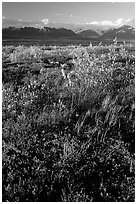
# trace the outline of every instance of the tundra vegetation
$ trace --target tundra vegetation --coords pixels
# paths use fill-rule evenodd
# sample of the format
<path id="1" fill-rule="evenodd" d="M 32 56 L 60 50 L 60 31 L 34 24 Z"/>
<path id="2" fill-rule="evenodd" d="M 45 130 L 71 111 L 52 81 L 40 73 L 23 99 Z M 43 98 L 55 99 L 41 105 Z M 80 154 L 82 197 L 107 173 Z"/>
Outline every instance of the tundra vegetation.
<path id="1" fill-rule="evenodd" d="M 111 45 L 104 45 L 92 46 L 92 44 L 86 47 L 72 45 L 63 47 L 57 46 L 3 46 L 2 51 L 2 60 L 3 64 L 2 77 L 2 154 L 2 196 L 3 202 L 36 202 L 47 201 L 57 202 L 61 201 L 66 202 L 90 202 L 94 201 L 115 202 L 133 202 L 135 199 L 134 185 L 135 179 L 135 48 L 133 44 L 122 44 L 118 45 L 116 41 Z"/>

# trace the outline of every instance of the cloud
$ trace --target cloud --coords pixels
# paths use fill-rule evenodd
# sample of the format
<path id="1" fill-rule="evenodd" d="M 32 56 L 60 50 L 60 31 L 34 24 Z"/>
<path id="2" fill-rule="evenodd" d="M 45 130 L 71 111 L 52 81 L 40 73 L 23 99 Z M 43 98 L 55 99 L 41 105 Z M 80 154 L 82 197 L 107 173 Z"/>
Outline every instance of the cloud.
<path id="1" fill-rule="evenodd" d="M 9 26 L 16 27 L 41 27 L 47 25 L 49 23 L 49 19 L 44 19 L 40 21 L 25 21 L 21 19 L 13 19 L 5 17 L 3 18 L 2 19 L 2 28 L 11 27 Z"/>
<path id="2" fill-rule="evenodd" d="M 7 27 L 12 26 L 19 27 L 22 23 L 22 22 L 18 20 L 20 19 L 13 19 L 5 17 L 3 18 L 2 19 L 2 27 Z"/>
<path id="3" fill-rule="evenodd" d="M 97 21 L 93 21 L 90 23 L 86 23 L 88 24 L 95 25 L 99 25 L 101 23 Z"/>
<path id="4" fill-rule="evenodd" d="M 132 18 L 132 20 L 130 19 L 118 18 L 120 19 L 118 19 L 114 21 L 109 20 L 97 21 L 93 21 L 89 23 L 86 24 L 94 25 L 107 26 L 113 26 L 116 27 L 124 25 L 122 24 L 127 24 L 128 23 L 129 25 L 130 22 L 134 22 Z"/>
<path id="5" fill-rule="evenodd" d="M 43 25 L 47 25 L 49 23 L 49 19 L 44 19 L 41 21 L 45 24 Z"/>
<path id="6" fill-rule="evenodd" d="M 43 27 L 42 26 L 41 24 L 37 24 L 37 22 L 34 26 L 34 27 L 39 28 Z"/>
<path id="7" fill-rule="evenodd" d="M 126 20 L 126 22 L 130 22 L 132 20 L 130 18 Z"/>
<path id="8" fill-rule="evenodd" d="M 101 21 L 101 25 L 108 26 L 112 26 L 113 24 L 113 22 L 109 20 L 103 20 L 105 21 Z"/>
<path id="9" fill-rule="evenodd" d="M 113 23 L 118 26 L 124 24 L 125 22 L 126 21 L 122 18 L 120 18 Z"/>
<path id="10" fill-rule="evenodd" d="M 14 27 L 42 27 L 47 25 L 48 23 L 49 25 L 49 19 L 47 18 L 44 19 L 39 21 L 25 21 L 22 19 L 14 19 L 8 18 L 4 16 L 2 18 L 2 28 L 13 26 Z M 123 25 L 124 24 L 125 24 L 135 27 L 135 19 L 133 18 L 126 18 L 128 19 L 121 18 L 116 19 L 118 20 L 113 21 L 109 20 L 97 21 L 87 22 L 86 24 L 99 26 L 114 27 L 118 27 Z M 69 16 L 74 18 L 78 18 L 77 17 L 71 14 Z M 79 21 L 78 19 L 77 24 Z"/>
<path id="11" fill-rule="evenodd" d="M 131 26 L 135 27 L 135 19 L 133 18 L 130 19 L 130 18 L 126 20 L 126 24 L 127 24 Z"/>
<path id="12" fill-rule="evenodd" d="M 54 15 L 58 16 L 61 16 L 63 14 L 58 13 Z"/>

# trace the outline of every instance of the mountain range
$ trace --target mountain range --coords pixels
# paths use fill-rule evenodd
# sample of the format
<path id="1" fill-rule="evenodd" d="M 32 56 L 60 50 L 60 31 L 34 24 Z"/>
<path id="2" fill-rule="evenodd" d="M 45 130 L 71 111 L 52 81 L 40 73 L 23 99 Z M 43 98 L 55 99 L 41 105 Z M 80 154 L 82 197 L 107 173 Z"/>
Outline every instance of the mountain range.
<path id="1" fill-rule="evenodd" d="M 2 31 L 2 38 L 5 39 L 14 39 L 33 38 L 38 38 L 42 39 L 51 38 L 63 38 L 84 39 L 103 40 L 112 40 L 117 37 L 118 40 L 135 40 L 135 28 L 129 25 L 124 25 L 118 28 L 105 28 L 105 29 L 98 26 L 70 26 L 66 27 L 67 26 L 61 27 L 43 27 L 39 28 L 29 27 L 23 27 L 19 28 L 13 27 L 3 28 Z M 71 29 L 67 29 L 70 28 L 71 27 Z"/>

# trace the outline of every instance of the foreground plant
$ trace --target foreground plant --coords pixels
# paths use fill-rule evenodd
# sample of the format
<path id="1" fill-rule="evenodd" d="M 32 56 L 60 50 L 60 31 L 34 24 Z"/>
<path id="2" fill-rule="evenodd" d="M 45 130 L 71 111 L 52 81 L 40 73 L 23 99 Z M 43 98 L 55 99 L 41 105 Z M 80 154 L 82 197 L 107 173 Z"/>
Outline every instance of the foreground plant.
<path id="1" fill-rule="evenodd" d="M 115 44 L 110 46 L 104 46 L 100 45 L 97 47 L 90 46 L 85 48 L 80 46 L 76 47 L 72 46 L 63 48 L 52 47 L 50 52 L 43 47 L 7 47 L 3 48 L 3 60 L 4 64 L 3 73 L 3 138 L 3 201 L 12 202 L 38 202 L 43 201 L 62 202 L 120 202 L 133 202 L 135 199 L 134 190 L 135 166 L 135 96 L 134 91 L 135 85 L 134 78 L 135 74 L 134 53 L 130 46 L 123 45 L 119 47 Z M 21 60 L 23 64 L 18 64 Z"/>

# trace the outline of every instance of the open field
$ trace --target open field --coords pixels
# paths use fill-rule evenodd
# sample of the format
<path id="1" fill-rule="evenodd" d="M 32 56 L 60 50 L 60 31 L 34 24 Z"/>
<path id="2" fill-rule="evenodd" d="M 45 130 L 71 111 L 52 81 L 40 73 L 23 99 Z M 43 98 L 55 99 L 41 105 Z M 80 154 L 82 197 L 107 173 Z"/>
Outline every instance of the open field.
<path id="1" fill-rule="evenodd" d="M 2 55 L 2 79 L 3 83 L 2 110 L 2 131 L 3 165 L 2 173 L 3 202 L 42 202 L 67 202 L 102 202 L 134 202 L 135 198 L 134 184 L 135 180 L 135 48 L 132 43 L 118 45 L 116 41 L 113 45 L 83 46 L 27 46 L 3 46 Z"/>
<path id="2" fill-rule="evenodd" d="M 96 39 L 85 38 L 81 39 L 67 38 L 61 38 L 55 39 L 51 38 L 43 39 L 37 38 L 33 39 L 33 36 L 32 38 L 20 39 L 2 39 L 2 45 L 5 46 L 13 46 L 11 45 L 17 46 L 21 45 L 28 46 L 36 46 L 34 45 L 40 46 L 49 45 L 64 46 L 73 45 L 77 45 L 77 46 L 81 44 L 81 46 L 89 46 L 89 45 L 92 41 L 92 45 L 94 46 L 99 45 L 100 41 L 99 41 Z M 111 40 L 105 40 L 101 42 L 104 45 L 110 45 L 114 42 Z M 136 41 L 132 40 L 129 41 L 124 39 L 118 42 L 118 43 L 122 44 L 124 40 L 126 42 L 128 43 L 132 43 L 135 44 L 135 42 Z"/>
<path id="3" fill-rule="evenodd" d="M 81 44 L 83 46 L 88 46 L 90 43 L 92 41 L 92 44 L 95 45 L 99 44 L 99 42 L 95 40 L 95 41 L 89 39 L 79 39 L 61 38 L 55 39 L 51 38 L 50 40 L 50 38 L 44 39 L 36 38 L 38 39 L 34 38 L 36 39 L 30 38 L 32 39 L 3 39 L 2 43 L 4 47 L 5 46 L 7 45 L 11 46 L 12 45 L 17 46 L 21 45 L 28 46 L 35 45 L 40 46 L 47 45 L 66 46 L 73 44 L 73 45 L 77 45 Z M 111 42 L 112 44 L 112 41 Z"/>

